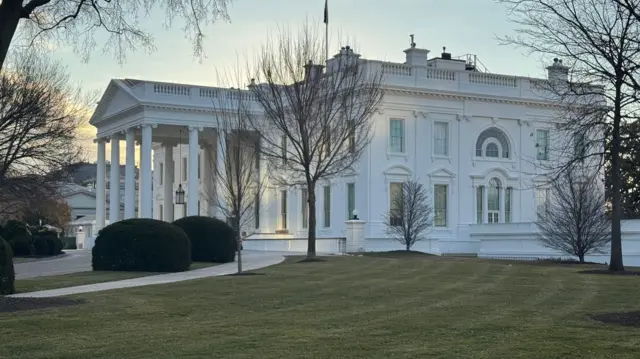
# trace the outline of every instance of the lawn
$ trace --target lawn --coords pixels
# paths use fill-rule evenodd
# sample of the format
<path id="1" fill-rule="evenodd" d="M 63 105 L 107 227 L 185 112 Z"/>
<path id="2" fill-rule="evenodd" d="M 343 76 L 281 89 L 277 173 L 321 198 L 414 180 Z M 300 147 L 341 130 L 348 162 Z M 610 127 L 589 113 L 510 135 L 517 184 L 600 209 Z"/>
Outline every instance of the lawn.
<path id="1" fill-rule="evenodd" d="M 578 274 L 579 266 L 536 265 L 426 256 L 388 258 L 362 257 L 330 257 L 327 262 L 297 263 L 291 258 L 282 264 L 261 270 L 262 276 L 222 277 L 74 296 L 88 301 L 77 306 L 0 314 L 0 357 L 25 358 L 300 358 L 575 358 L 640 358 L 640 329 L 602 324 L 589 318 L 594 313 L 639 309 L 640 277 Z"/>
<path id="2" fill-rule="evenodd" d="M 153 275 L 163 274 L 164 273 L 142 272 L 106 271 L 88 271 L 69 274 L 52 276 L 39 277 L 16 280 L 16 292 L 21 293 L 54 289 L 113 281 L 129 279 Z M 215 263 L 195 262 L 191 266 L 191 270 L 196 270 L 216 265 Z"/>

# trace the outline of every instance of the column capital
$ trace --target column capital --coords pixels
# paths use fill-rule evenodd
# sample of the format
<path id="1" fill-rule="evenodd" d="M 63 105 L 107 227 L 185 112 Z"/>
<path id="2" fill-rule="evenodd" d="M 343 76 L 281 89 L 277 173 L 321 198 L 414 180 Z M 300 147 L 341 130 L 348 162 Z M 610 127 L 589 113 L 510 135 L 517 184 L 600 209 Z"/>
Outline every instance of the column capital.
<path id="1" fill-rule="evenodd" d="M 108 143 L 110 141 L 108 137 L 97 137 L 93 139 L 93 143 Z"/>
<path id="2" fill-rule="evenodd" d="M 188 126 L 189 131 L 193 131 L 196 130 L 200 132 L 203 131 L 204 127 L 202 126 L 195 126 L 192 125 Z"/>
<path id="3" fill-rule="evenodd" d="M 153 124 L 143 123 L 145 124 L 141 124 L 136 127 L 139 128 L 149 128 L 149 127 L 154 129 L 158 127 L 158 125 L 157 124 Z"/>

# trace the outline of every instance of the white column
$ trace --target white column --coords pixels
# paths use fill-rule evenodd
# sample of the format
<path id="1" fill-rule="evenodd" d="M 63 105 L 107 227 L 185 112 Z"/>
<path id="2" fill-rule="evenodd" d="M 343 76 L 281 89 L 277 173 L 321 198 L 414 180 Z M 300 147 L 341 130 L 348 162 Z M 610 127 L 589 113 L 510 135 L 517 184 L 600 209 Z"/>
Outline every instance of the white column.
<path id="1" fill-rule="evenodd" d="M 173 157 L 174 143 L 163 143 L 164 155 L 164 169 L 163 180 L 164 192 L 163 215 L 163 220 L 171 223 L 174 219 L 174 174 Z"/>
<path id="2" fill-rule="evenodd" d="M 220 220 L 226 221 L 225 208 L 227 208 L 226 200 L 225 195 L 225 189 L 219 176 L 225 173 L 225 157 L 226 152 L 224 148 L 226 141 L 221 138 L 227 135 L 220 129 L 218 129 L 217 138 L 216 167 L 217 165 L 215 189 L 216 187 L 216 194 L 217 216 Z"/>
<path id="3" fill-rule="evenodd" d="M 112 136 L 110 141 L 111 145 L 111 158 L 109 200 L 110 204 L 109 207 L 109 217 L 110 223 L 114 223 L 120 220 L 120 150 L 120 136 L 118 134 Z"/>
<path id="4" fill-rule="evenodd" d="M 482 205 L 483 211 L 482 216 L 483 214 L 482 222 L 480 223 L 488 223 L 488 192 L 489 186 L 484 185 L 483 190 L 483 201 Z"/>
<path id="5" fill-rule="evenodd" d="M 202 175 L 203 191 L 206 202 L 206 207 L 207 209 L 205 215 L 210 216 L 215 216 L 216 209 L 214 197 L 215 195 L 215 187 L 214 185 L 215 171 L 213 166 L 214 162 L 214 153 L 213 146 L 208 143 L 203 146 L 203 152 Z"/>
<path id="6" fill-rule="evenodd" d="M 269 231 L 269 191 L 267 187 L 268 183 L 268 176 L 267 167 L 268 163 L 262 155 L 260 158 L 260 168 L 259 172 L 261 189 L 261 193 L 259 213 L 259 226 L 258 233 L 268 233 Z"/>
<path id="7" fill-rule="evenodd" d="M 131 128 L 126 130 L 126 156 L 125 179 L 124 214 L 125 219 L 135 218 L 135 204 L 137 200 L 135 193 L 135 187 L 136 183 L 135 174 L 135 129 Z"/>
<path id="8" fill-rule="evenodd" d="M 199 187 L 198 170 L 198 164 L 199 142 L 198 136 L 199 128 L 197 127 L 189 127 L 188 161 L 187 205 L 187 216 L 194 216 L 198 214 Z"/>
<path id="9" fill-rule="evenodd" d="M 96 229 L 99 230 L 105 226 L 105 194 L 106 186 L 105 182 L 106 168 L 106 150 L 105 146 L 106 140 L 101 138 L 96 139 L 97 145 L 97 162 L 96 185 Z"/>
<path id="10" fill-rule="evenodd" d="M 151 162 L 152 140 L 152 126 L 147 124 L 142 125 L 142 133 L 140 167 L 140 183 L 139 190 L 141 193 L 140 218 L 152 218 L 152 185 L 153 185 L 151 173 Z"/>
<path id="11" fill-rule="evenodd" d="M 500 203 L 499 204 L 500 206 L 499 223 L 505 223 L 505 187 L 503 186 L 499 188 Z"/>

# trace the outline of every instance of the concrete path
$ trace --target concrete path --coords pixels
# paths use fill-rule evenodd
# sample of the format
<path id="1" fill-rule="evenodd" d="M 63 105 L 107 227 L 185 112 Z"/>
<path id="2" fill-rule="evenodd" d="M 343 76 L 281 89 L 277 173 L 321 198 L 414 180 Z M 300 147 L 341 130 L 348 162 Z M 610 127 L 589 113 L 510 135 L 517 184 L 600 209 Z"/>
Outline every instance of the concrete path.
<path id="1" fill-rule="evenodd" d="M 91 250 L 65 250 L 66 255 L 55 258 L 31 261 L 14 264 L 16 279 L 20 279 L 67 274 L 78 272 L 91 271 Z"/>
<path id="2" fill-rule="evenodd" d="M 202 269 L 185 272 L 156 275 L 125 280 L 93 284 L 42 291 L 10 295 L 7 297 L 21 297 L 34 298 L 55 297 L 76 294 L 95 292 L 115 289 L 135 287 L 169 283 L 202 278 L 232 274 L 237 271 L 237 263 L 233 262 Z M 246 271 L 258 269 L 274 265 L 280 263 L 285 259 L 284 255 L 289 253 L 269 252 L 247 251 L 243 251 L 243 270 Z"/>

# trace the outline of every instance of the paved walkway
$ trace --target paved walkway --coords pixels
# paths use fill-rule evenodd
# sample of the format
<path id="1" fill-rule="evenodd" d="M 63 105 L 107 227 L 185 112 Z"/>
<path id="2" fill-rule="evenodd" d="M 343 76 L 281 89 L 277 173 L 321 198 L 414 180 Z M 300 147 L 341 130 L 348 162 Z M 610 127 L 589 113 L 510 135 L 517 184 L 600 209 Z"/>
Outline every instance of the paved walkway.
<path id="1" fill-rule="evenodd" d="M 48 259 L 30 261 L 14 264 L 16 279 L 21 279 L 48 276 L 67 274 L 87 271 L 91 270 L 91 250 L 65 250 L 66 255 L 60 257 Z"/>
<path id="2" fill-rule="evenodd" d="M 23 297 L 34 298 L 55 297 L 67 295 L 86 293 L 117 289 L 169 283 L 202 278 L 226 275 L 237 272 L 237 262 L 232 262 L 202 269 L 176 273 L 155 275 L 131 279 L 93 284 L 42 291 L 10 295 L 7 297 Z M 274 265 L 280 263 L 285 259 L 284 255 L 289 253 L 269 252 L 247 251 L 243 251 L 243 270 L 246 271 L 258 269 Z"/>

